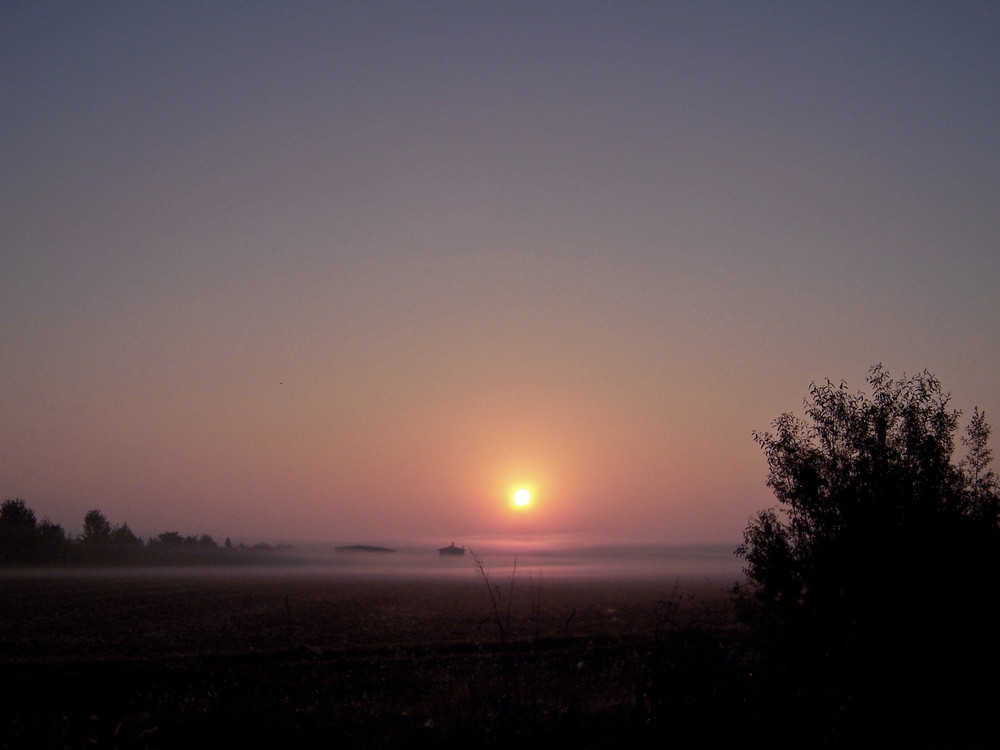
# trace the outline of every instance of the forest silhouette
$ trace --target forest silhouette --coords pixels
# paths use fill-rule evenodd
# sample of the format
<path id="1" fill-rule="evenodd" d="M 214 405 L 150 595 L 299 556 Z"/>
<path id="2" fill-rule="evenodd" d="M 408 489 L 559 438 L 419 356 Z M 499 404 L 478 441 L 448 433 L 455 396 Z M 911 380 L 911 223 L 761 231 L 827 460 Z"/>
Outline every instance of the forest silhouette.
<path id="1" fill-rule="evenodd" d="M 125 522 L 114 526 L 99 509 L 90 510 L 84 516 L 82 534 L 75 538 L 69 535 L 62 526 L 46 518 L 38 521 L 35 513 L 22 498 L 9 498 L 0 505 L 0 566 L 109 565 L 233 564 L 270 562 L 279 561 L 293 548 L 289 545 L 272 545 L 262 542 L 249 546 L 242 543 L 234 545 L 228 537 L 220 544 L 207 534 L 185 536 L 176 531 L 167 531 L 145 540 L 137 536 Z"/>

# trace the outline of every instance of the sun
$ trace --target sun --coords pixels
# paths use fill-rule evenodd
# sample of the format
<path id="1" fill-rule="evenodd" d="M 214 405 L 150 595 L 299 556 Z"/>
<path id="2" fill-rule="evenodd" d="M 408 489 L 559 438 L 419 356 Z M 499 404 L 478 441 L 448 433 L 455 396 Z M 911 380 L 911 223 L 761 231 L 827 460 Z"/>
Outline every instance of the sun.
<path id="1" fill-rule="evenodd" d="M 523 488 L 517 490 L 514 494 L 513 499 L 515 504 L 522 507 L 529 505 L 531 498 L 530 491 Z"/>

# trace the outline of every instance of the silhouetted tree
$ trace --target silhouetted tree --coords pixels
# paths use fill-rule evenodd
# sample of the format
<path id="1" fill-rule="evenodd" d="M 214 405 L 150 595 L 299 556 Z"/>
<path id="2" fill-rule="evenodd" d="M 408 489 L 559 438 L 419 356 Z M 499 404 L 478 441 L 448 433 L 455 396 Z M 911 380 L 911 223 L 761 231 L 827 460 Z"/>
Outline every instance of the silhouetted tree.
<path id="1" fill-rule="evenodd" d="M 0 505 L 0 530 L 34 530 L 36 525 L 36 517 L 34 511 L 27 507 L 26 502 L 20 498 L 9 498 Z"/>
<path id="2" fill-rule="evenodd" d="M 997 481 L 990 468 L 989 427 L 977 408 L 964 441 L 968 455 L 956 465 L 952 459 L 959 414 L 935 377 L 927 373 L 896 381 L 879 365 L 867 377 L 872 394 L 850 392 L 845 384 L 812 384 L 805 406 L 805 419 L 784 413 L 774 423 L 774 431 L 754 434 L 768 461 L 767 481 L 781 507 L 760 511 L 749 523 L 737 552 L 746 562 L 745 571 L 768 611 L 839 655 L 841 665 L 854 664 L 869 677 L 876 662 L 892 677 L 894 689 L 931 690 L 933 679 L 954 683 L 962 675 L 954 670 L 995 662 L 996 652 L 990 617 L 1000 557 Z"/>
<path id="3" fill-rule="evenodd" d="M 65 532 L 61 525 L 44 518 L 38 525 L 39 534 L 42 539 L 61 543 L 66 541 L 67 537 Z"/>
<path id="4" fill-rule="evenodd" d="M 62 527 L 46 519 L 37 523 L 34 511 L 28 507 L 23 499 L 15 498 L 4 501 L 0 507 L 0 563 L 25 563 L 42 564 L 67 561 L 70 557 L 71 545 Z"/>
<path id="5" fill-rule="evenodd" d="M 754 433 L 769 463 L 768 483 L 783 508 L 761 511 L 750 523 L 737 553 L 747 561 L 746 574 L 770 597 L 823 607 L 835 605 L 838 614 L 868 589 L 874 573 L 902 573 L 918 559 L 930 556 L 939 567 L 944 549 L 951 560 L 968 536 L 996 538 L 996 477 L 987 469 L 991 456 L 987 444 L 990 429 L 977 408 L 965 442 L 970 449 L 967 458 L 957 466 L 951 462 L 959 413 L 951 408 L 938 380 L 927 373 L 896 382 L 880 366 L 872 368 L 868 381 L 873 395 L 850 392 L 845 384 L 812 385 L 806 405 L 806 420 L 785 413 L 774 422 L 775 432 Z M 905 569 L 897 566 L 905 558 Z"/>
<path id="6" fill-rule="evenodd" d="M 0 560 L 7 562 L 22 562 L 30 560 L 35 554 L 39 539 L 35 513 L 28 507 L 23 499 L 13 498 L 4 501 L 0 506 Z"/>
<path id="7" fill-rule="evenodd" d="M 43 519 L 38 525 L 39 547 L 39 560 L 45 562 L 64 562 L 70 555 L 71 550 L 70 541 L 62 526 L 47 519 Z"/>
<path id="8" fill-rule="evenodd" d="M 109 564 L 132 564 L 141 561 L 144 549 L 142 541 L 133 533 L 125 522 L 114 527 L 101 511 L 94 509 L 84 515 L 83 534 L 80 540 L 79 551 L 82 558 L 87 561 Z"/>
<path id="9" fill-rule="evenodd" d="M 156 543 L 169 547 L 181 547 L 184 543 L 184 538 L 178 531 L 170 531 L 159 534 L 156 539 Z"/>
<path id="10" fill-rule="evenodd" d="M 114 528 L 110 534 L 109 541 L 112 545 L 124 550 L 136 550 L 141 549 L 143 545 L 141 539 L 133 533 L 126 523 L 122 524 Z"/>
<path id="11" fill-rule="evenodd" d="M 100 510 L 94 509 L 87 512 L 84 517 L 82 542 L 89 544 L 100 544 L 106 542 L 110 539 L 113 529 L 112 525 Z"/>
<path id="12" fill-rule="evenodd" d="M 984 413 L 975 407 L 966 435 L 962 439 L 962 443 L 967 449 L 967 454 L 960 464 L 966 484 L 967 498 L 967 514 L 988 526 L 996 526 L 1000 521 L 1000 506 L 997 501 L 1000 496 L 1000 483 L 997 476 L 990 467 L 993 455 L 988 443 L 992 428 L 986 422 Z"/>

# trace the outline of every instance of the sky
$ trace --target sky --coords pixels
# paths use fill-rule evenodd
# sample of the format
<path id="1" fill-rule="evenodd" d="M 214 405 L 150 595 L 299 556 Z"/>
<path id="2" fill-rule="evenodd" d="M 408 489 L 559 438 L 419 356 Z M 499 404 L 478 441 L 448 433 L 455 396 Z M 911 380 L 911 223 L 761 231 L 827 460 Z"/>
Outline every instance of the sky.
<path id="1" fill-rule="evenodd" d="M 772 505 L 763 455 L 751 436 L 784 412 L 800 412 L 810 384 L 828 379 L 862 390 L 869 367 L 880 362 L 895 376 L 932 371 L 967 416 L 977 404 L 994 424 L 1000 413 L 1000 5 L 993 2 L 262 2 L 78 3 L 37 1 L 0 4 L 0 497 L 17 497 L 76 536 L 91 507 L 146 538 L 170 530 L 238 541 L 380 543 L 419 538 L 442 543 L 493 534 L 524 538 L 566 534 L 613 540 L 738 543 L 753 511 Z M 518 487 L 533 491 L 528 507 L 511 505 Z"/>

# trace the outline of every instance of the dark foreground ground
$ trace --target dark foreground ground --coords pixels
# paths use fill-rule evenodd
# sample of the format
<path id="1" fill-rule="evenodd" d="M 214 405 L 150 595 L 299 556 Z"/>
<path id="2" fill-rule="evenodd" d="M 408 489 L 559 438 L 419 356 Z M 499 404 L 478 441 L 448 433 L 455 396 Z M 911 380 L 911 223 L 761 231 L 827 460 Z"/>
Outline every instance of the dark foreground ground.
<path id="1" fill-rule="evenodd" d="M 730 596 L 721 587 L 668 582 L 548 581 L 519 577 L 512 592 L 501 574 L 494 578 L 502 596 L 499 624 L 488 587 L 471 572 L 468 579 L 432 581 L 257 576 L 239 572 L 228 578 L 177 572 L 166 577 L 128 576 L 0 577 L 0 682 L 8 693 L 0 703 L 0 747 L 170 748 L 211 746 L 380 747 L 740 747 L 766 743 L 768 747 L 964 745 L 960 728 L 944 736 L 919 732 L 920 715 L 886 712 L 887 720 L 827 679 L 838 666 L 807 663 L 760 633 L 738 623 Z"/>

